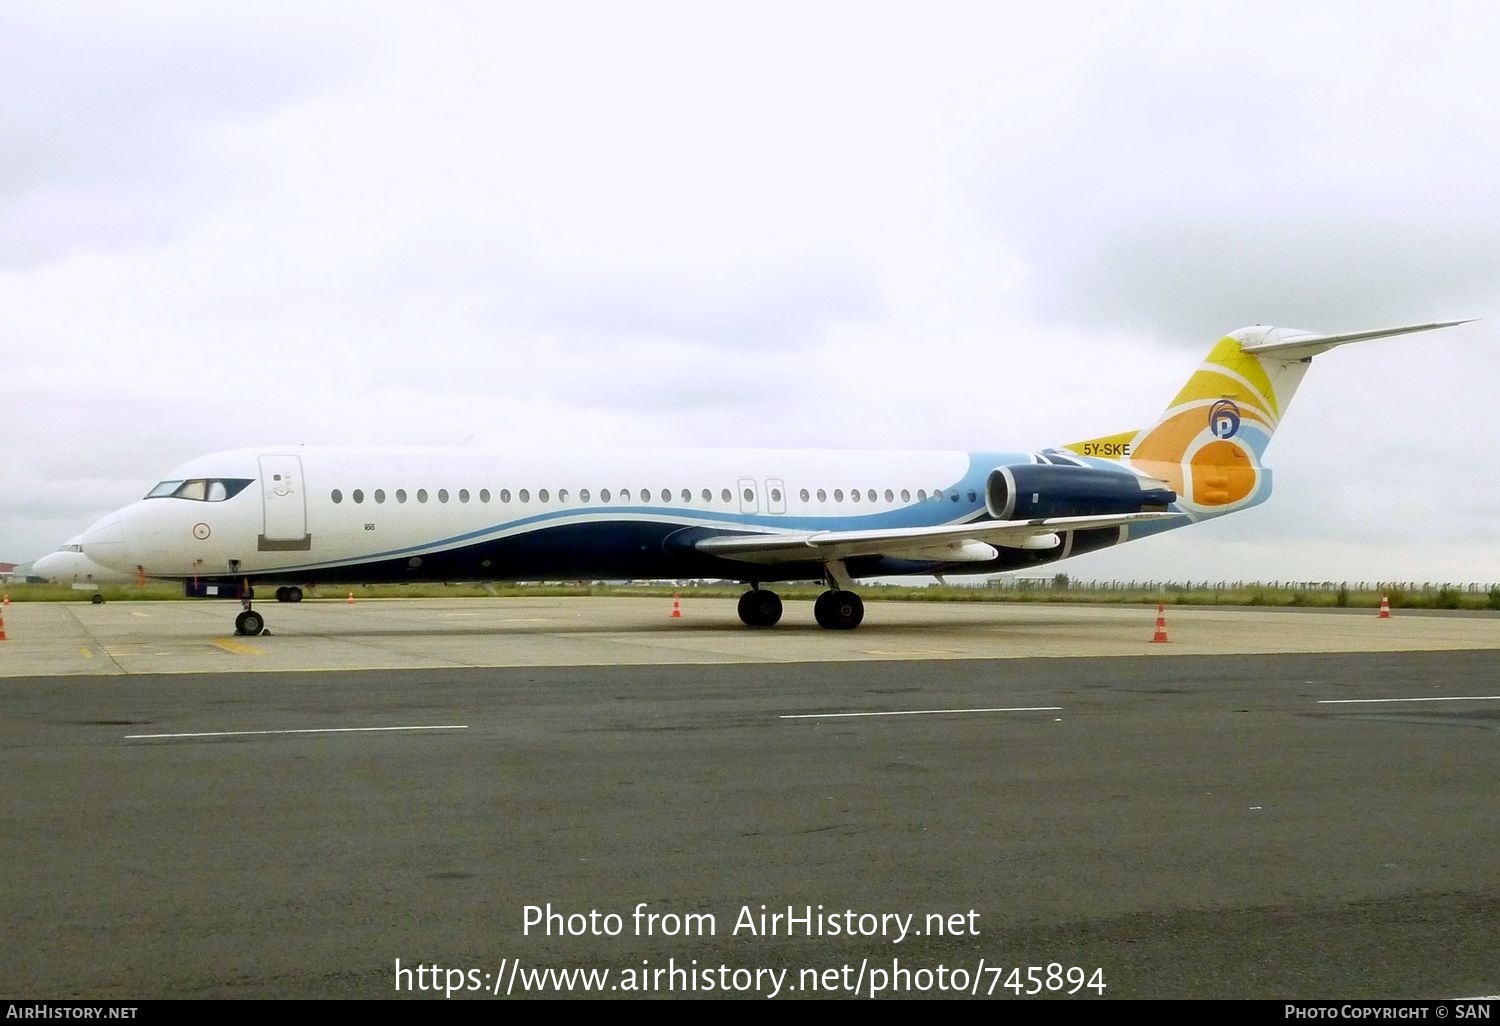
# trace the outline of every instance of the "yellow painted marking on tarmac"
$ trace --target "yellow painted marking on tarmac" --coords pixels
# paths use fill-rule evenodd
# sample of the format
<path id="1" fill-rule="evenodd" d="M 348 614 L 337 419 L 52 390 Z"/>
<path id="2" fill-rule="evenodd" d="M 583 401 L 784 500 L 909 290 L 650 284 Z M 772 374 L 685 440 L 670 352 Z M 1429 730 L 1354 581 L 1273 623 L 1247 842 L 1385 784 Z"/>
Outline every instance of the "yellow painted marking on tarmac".
<path id="1" fill-rule="evenodd" d="M 94 658 L 94 654 L 92 650 L 86 646 L 80 648 L 80 652 L 83 657 L 87 659 L 91 659 Z"/>
<path id="2" fill-rule="evenodd" d="M 258 656 L 263 654 L 263 650 L 257 647 L 227 639 L 216 639 L 211 643 L 216 647 L 233 654 Z"/>

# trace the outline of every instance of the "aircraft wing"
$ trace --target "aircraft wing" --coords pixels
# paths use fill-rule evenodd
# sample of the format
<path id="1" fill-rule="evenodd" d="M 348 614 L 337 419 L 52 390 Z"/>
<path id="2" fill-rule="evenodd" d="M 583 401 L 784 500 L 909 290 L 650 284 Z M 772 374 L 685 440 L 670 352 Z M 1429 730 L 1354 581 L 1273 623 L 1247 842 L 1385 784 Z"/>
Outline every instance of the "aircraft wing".
<path id="1" fill-rule="evenodd" d="M 815 560 L 826 561 L 871 556 L 954 562 L 983 562 L 997 558 L 996 546 L 1029 549 L 1050 549 L 1061 543 L 1060 532 L 1118 527 L 1184 516 L 1168 512 L 1142 512 L 1138 513 L 1004 521 L 986 520 L 931 527 L 718 536 L 697 541 L 695 547 L 706 554 L 764 564 Z"/>

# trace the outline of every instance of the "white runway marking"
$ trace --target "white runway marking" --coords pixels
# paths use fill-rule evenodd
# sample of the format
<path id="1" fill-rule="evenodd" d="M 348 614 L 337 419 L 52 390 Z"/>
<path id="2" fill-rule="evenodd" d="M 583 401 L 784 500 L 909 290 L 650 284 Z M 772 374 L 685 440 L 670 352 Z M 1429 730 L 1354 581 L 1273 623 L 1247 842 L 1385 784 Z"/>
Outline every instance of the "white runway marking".
<path id="1" fill-rule="evenodd" d="M 273 735 L 362 732 L 375 732 L 468 729 L 468 725 L 431 725 L 427 726 L 401 726 L 354 728 L 316 728 L 246 731 L 232 731 L 139 735 L 127 735 L 124 739 L 159 739 Z"/>
<path id="2" fill-rule="evenodd" d="M 1062 707 L 1015 707 L 1005 708 L 946 709 L 867 712 L 844 712 L 805 714 L 785 714 L 778 717 L 785 719 L 816 718 L 835 718 L 953 714 L 1053 711 L 1061 711 Z"/>
<path id="3" fill-rule="evenodd" d="M 1316 704 L 1366 704 L 1416 702 L 1473 701 L 1500 701 L 1500 696 L 1457 696 L 1455 697 L 1399 698 L 1365 699 L 1355 700 L 1321 700 Z"/>

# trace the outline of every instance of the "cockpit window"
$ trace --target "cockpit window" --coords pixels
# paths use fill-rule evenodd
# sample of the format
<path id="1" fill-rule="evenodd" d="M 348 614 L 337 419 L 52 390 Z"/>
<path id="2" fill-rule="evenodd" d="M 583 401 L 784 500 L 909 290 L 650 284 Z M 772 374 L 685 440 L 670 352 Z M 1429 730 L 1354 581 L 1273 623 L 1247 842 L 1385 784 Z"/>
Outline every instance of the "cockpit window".
<path id="1" fill-rule="evenodd" d="M 219 502 L 232 498 L 250 484 L 253 479 L 191 479 L 163 481 L 149 491 L 145 498 L 174 497 L 198 501 Z"/>

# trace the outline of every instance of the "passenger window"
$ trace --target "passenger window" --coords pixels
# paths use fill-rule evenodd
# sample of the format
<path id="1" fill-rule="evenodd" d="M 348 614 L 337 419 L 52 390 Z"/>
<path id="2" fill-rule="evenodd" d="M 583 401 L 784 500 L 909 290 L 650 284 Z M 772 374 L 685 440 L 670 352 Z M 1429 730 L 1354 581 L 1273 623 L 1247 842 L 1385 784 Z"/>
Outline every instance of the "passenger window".
<path id="1" fill-rule="evenodd" d="M 362 504 L 365 497 L 364 492 L 360 489 L 355 489 L 352 493 L 353 501 L 357 504 Z"/>
<path id="2" fill-rule="evenodd" d="M 911 498 L 911 494 L 909 489 L 902 488 L 901 493 L 901 498 L 903 502 L 909 502 Z"/>
<path id="3" fill-rule="evenodd" d="M 383 489 L 376 489 L 373 494 L 375 502 L 382 505 L 386 499 L 386 494 Z"/>
<path id="4" fill-rule="evenodd" d="M 663 488 L 661 491 L 661 500 L 664 502 L 671 502 L 671 493 L 669 489 Z"/>
<path id="5" fill-rule="evenodd" d="M 918 489 L 917 494 L 918 501 L 926 501 L 927 497 L 926 489 Z"/>
<path id="6" fill-rule="evenodd" d="M 511 502 L 511 494 L 509 489 L 501 489 L 499 496 L 500 502 L 507 504 Z"/>
<path id="7" fill-rule="evenodd" d="M 721 497 L 723 502 L 727 503 L 731 502 L 732 498 L 730 490 L 726 488 L 722 489 Z"/>
<path id="8" fill-rule="evenodd" d="M 335 488 L 331 493 L 331 499 L 334 504 L 341 504 L 343 500 L 343 496 L 341 490 Z"/>
<path id="9" fill-rule="evenodd" d="M 538 500 L 542 503 L 547 503 L 550 499 L 550 494 L 548 489 L 540 489 L 538 493 Z"/>
<path id="10" fill-rule="evenodd" d="M 710 489 L 704 488 L 701 493 L 703 503 L 710 503 L 712 500 L 712 493 Z"/>
<path id="11" fill-rule="evenodd" d="M 892 490 L 888 488 L 884 493 L 884 497 L 886 502 L 890 502 L 894 501 L 894 495 Z"/>
<path id="12" fill-rule="evenodd" d="M 850 498 L 852 502 L 859 502 L 861 497 L 858 489 L 851 489 L 850 494 Z"/>
<path id="13" fill-rule="evenodd" d="M 523 488 L 519 490 L 518 496 L 521 503 L 529 503 L 530 499 L 530 494 L 528 489 Z"/>
<path id="14" fill-rule="evenodd" d="M 581 489 L 579 495 L 580 502 L 588 503 L 590 499 L 590 491 L 587 489 Z"/>
<path id="15" fill-rule="evenodd" d="M 747 503 L 753 503 L 755 498 L 753 489 L 747 487 L 743 491 L 743 500 Z"/>
<path id="16" fill-rule="evenodd" d="M 875 489 L 869 489 L 867 492 L 867 497 L 870 502 L 874 502 L 877 501 L 877 493 Z"/>
<path id="17" fill-rule="evenodd" d="M 407 500 L 407 492 L 403 489 L 397 489 L 395 493 L 395 497 L 398 504 L 404 504 Z"/>
<path id="18" fill-rule="evenodd" d="M 826 502 L 827 496 L 826 490 L 821 488 L 816 491 L 817 498 L 819 502 Z"/>
<path id="19" fill-rule="evenodd" d="M 565 504 L 568 500 L 568 489 L 559 489 L 558 496 L 558 501 Z"/>
<path id="20" fill-rule="evenodd" d="M 447 503 L 449 500 L 449 492 L 445 489 L 439 489 L 437 496 L 440 503 Z"/>
<path id="21" fill-rule="evenodd" d="M 611 501 L 611 493 L 609 489 L 601 489 L 600 496 L 602 502 L 607 502 Z"/>
<path id="22" fill-rule="evenodd" d="M 481 489 L 479 493 L 480 501 L 485 504 L 491 503 L 491 492 L 487 489 Z"/>
<path id="23" fill-rule="evenodd" d="M 466 489 L 460 489 L 458 495 L 460 503 L 468 503 L 470 500 L 470 492 Z"/>
<path id="24" fill-rule="evenodd" d="M 799 493 L 801 502 L 807 503 L 810 499 L 810 495 L 808 489 L 802 488 Z"/>
<path id="25" fill-rule="evenodd" d="M 426 489 L 419 489 L 416 494 L 418 502 L 424 504 L 428 502 L 429 494 Z"/>
<path id="26" fill-rule="evenodd" d="M 835 502 L 842 502 L 844 498 L 844 494 L 842 489 L 835 489 L 833 493 Z"/>
<path id="27" fill-rule="evenodd" d="M 969 490 L 967 494 L 967 498 L 970 503 L 974 502 L 978 499 L 975 490 Z"/>
<path id="28" fill-rule="evenodd" d="M 691 503 L 692 499 L 692 494 L 690 489 L 685 488 L 681 490 L 681 498 L 683 503 Z"/>

